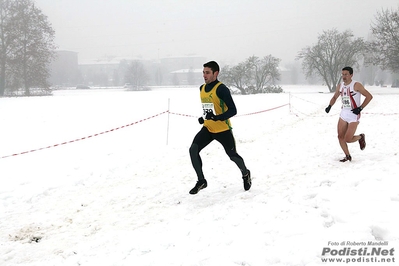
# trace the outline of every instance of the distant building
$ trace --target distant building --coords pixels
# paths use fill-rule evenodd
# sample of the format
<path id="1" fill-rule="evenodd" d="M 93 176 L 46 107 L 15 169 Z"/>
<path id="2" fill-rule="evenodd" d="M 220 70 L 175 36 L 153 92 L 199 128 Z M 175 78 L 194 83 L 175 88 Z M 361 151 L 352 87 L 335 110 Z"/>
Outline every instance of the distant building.
<path id="1" fill-rule="evenodd" d="M 174 85 L 199 85 L 203 82 L 203 78 L 202 74 L 203 70 L 202 68 L 198 68 L 196 69 L 181 69 L 174 71 L 170 72 L 171 76 L 171 80 Z"/>
<path id="2" fill-rule="evenodd" d="M 92 86 L 102 86 L 106 87 L 119 86 L 123 84 L 122 76 L 119 72 L 120 64 L 119 62 L 95 62 L 97 63 L 85 64 L 80 64 L 79 69 L 82 79 L 81 83 Z"/>
<path id="3" fill-rule="evenodd" d="M 160 61 L 161 67 L 163 74 L 167 76 L 163 79 L 167 85 L 198 85 L 203 83 L 202 74 L 203 64 L 206 63 L 206 58 L 197 56 L 183 56 L 179 57 L 172 57 L 162 58 Z"/>
<path id="4" fill-rule="evenodd" d="M 49 81 L 52 86 L 76 86 L 77 83 L 79 83 L 80 77 L 78 66 L 78 53 L 71 51 L 65 51 L 59 50 L 61 51 L 56 51 L 56 55 L 53 61 L 50 66 L 50 76 Z"/>
<path id="5" fill-rule="evenodd" d="M 100 60 L 78 64 L 78 53 L 70 51 L 57 51 L 55 60 L 51 63 L 51 76 L 49 80 L 52 86 L 63 86 L 74 87 L 79 84 L 102 87 L 113 87 L 122 86 L 130 81 L 125 80 L 129 65 L 134 61 L 138 61 L 144 66 L 146 85 L 151 86 L 159 86 L 198 85 L 203 83 L 202 72 L 202 67 L 206 60 L 204 57 L 194 56 L 169 57 L 158 60 L 116 58 Z"/>

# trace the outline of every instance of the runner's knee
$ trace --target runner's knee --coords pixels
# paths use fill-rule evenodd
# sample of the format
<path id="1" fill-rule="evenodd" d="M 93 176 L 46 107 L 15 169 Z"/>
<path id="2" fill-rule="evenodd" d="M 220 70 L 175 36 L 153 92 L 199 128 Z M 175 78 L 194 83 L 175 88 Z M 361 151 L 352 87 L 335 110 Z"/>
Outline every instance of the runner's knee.
<path id="1" fill-rule="evenodd" d="M 198 145 L 194 143 L 193 142 L 189 149 L 189 152 L 191 156 L 194 155 L 198 154 L 199 152 Z"/>

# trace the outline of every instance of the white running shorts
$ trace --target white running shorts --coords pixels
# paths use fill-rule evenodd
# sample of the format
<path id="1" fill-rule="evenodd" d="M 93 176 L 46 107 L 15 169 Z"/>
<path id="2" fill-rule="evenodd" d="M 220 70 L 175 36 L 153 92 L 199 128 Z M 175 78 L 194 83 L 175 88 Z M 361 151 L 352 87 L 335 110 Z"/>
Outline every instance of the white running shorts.
<path id="1" fill-rule="evenodd" d="M 360 118 L 360 114 L 358 115 L 354 114 L 350 109 L 342 109 L 340 114 L 340 118 L 347 122 L 348 123 L 358 122 Z"/>

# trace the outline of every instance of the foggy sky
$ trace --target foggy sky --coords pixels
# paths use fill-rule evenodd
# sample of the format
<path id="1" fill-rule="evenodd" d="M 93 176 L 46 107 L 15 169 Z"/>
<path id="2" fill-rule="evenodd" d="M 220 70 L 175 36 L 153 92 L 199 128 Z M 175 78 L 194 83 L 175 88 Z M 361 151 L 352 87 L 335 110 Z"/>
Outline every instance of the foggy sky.
<path id="1" fill-rule="evenodd" d="M 335 28 L 341 31 L 352 30 L 356 37 L 367 38 L 371 24 L 377 12 L 387 8 L 395 10 L 399 8 L 399 0 L 245 0 L 222 0 L 208 1 L 186 0 L 42 0 L 34 0 L 46 16 L 56 32 L 55 42 L 60 50 L 76 51 L 79 55 L 79 63 L 88 63 L 109 58 L 120 59 L 131 59 L 135 58 L 154 59 L 172 56 L 184 56 L 193 55 L 206 57 L 207 60 L 215 60 L 225 64 L 235 64 L 253 55 L 262 57 L 270 54 L 283 60 L 282 64 L 293 62 L 301 48 L 315 44 L 322 31 Z"/>

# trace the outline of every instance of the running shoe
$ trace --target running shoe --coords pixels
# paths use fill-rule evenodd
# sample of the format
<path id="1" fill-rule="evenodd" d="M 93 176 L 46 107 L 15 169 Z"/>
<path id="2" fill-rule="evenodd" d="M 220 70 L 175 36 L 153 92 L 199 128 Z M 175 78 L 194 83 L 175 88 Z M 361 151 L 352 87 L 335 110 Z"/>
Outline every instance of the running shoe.
<path id="1" fill-rule="evenodd" d="M 347 155 L 342 159 L 339 161 L 342 162 L 351 161 L 352 159 L 350 155 Z"/>
<path id="2" fill-rule="evenodd" d="M 250 189 L 252 184 L 251 175 L 249 170 L 248 170 L 247 174 L 242 177 L 243 179 L 244 188 L 246 191 Z"/>
<path id="3" fill-rule="evenodd" d="M 196 185 L 188 192 L 191 194 L 196 194 L 202 189 L 206 188 L 207 186 L 207 181 L 204 179 L 197 181 Z"/>
<path id="4" fill-rule="evenodd" d="M 361 138 L 360 140 L 359 138 L 359 143 L 361 151 L 362 150 L 364 150 L 366 146 L 365 135 L 366 134 L 360 134 Z"/>

